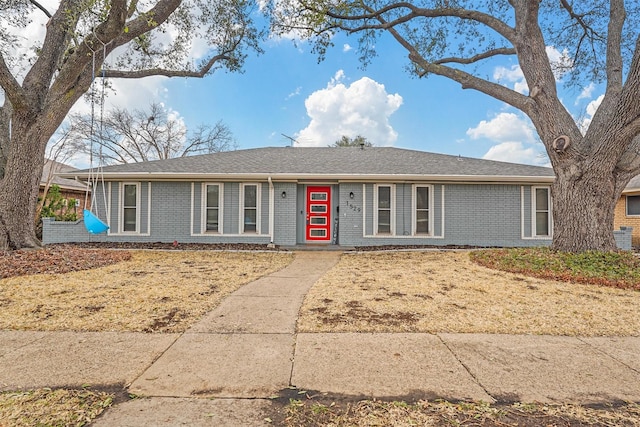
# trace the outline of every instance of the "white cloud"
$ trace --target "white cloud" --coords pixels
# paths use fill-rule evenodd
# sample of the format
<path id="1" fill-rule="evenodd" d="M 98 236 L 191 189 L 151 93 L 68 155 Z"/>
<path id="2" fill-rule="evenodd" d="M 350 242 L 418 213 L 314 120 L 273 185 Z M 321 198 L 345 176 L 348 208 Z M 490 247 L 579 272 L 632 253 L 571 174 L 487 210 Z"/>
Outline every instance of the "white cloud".
<path id="1" fill-rule="evenodd" d="M 328 88 L 333 88 L 337 84 L 338 84 L 345 79 L 345 75 L 344 71 L 341 69 L 337 71 L 328 84 Z"/>
<path id="2" fill-rule="evenodd" d="M 106 93 L 105 112 L 115 107 L 120 108 L 125 108 L 129 110 L 138 109 L 146 109 L 152 101 L 160 102 L 168 96 L 168 90 L 163 86 L 167 78 L 156 76 L 139 79 L 107 79 L 107 83 L 113 89 L 106 89 Z M 91 111 L 91 106 L 84 96 L 72 108 L 71 113 L 89 114 Z M 97 90 L 97 97 L 101 96 L 102 86 L 102 81 L 99 76 L 94 83 L 94 89 L 89 90 Z M 96 105 L 95 115 L 100 114 L 99 110 L 99 105 Z"/>
<path id="3" fill-rule="evenodd" d="M 496 82 L 506 85 L 513 84 L 513 90 L 523 94 L 528 93 L 529 89 L 519 64 L 515 64 L 508 68 L 503 66 L 499 66 L 494 69 L 493 77 Z M 569 57 L 566 50 L 562 52 L 558 51 L 554 46 L 547 46 L 545 50 L 553 70 L 556 81 L 559 81 L 572 65 L 571 59 Z"/>
<path id="4" fill-rule="evenodd" d="M 520 142 L 504 142 L 491 147 L 483 157 L 483 159 L 502 161 L 514 163 L 518 163 L 540 165 L 547 165 L 548 161 L 542 154 L 542 153 L 532 146 L 526 146 Z"/>
<path id="5" fill-rule="evenodd" d="M 352 50 L 353 48 L 349 44 L 345 43 L 343 46 L 343 52 L 348 52 Z"/>
<path id="6" fill-rule="evenodd" d="M 576 106 L 578 104 L 580 100 L 585 99 L 590 99 L 592 96 L 595 89 L 595 85 L 592 81 L 587 87 L 585 87 L 577 98 L 575 102 Z"/>
<path id="7" fill-rule="evenodd" d="M 586 108 L 585 115 L 582 119 L 578 120 L 578 125 L 583 134 L 587 131 L 595 114 L 601 103 L 604 97 L 604 93 L 596 99 L 592 101 L 588 104 Z"/>
<path id="8" fill-rule="evenodd" d="M 556 81 L 560 81 L 564 75 L 569 69 L 573 67 L 573 61 L 569 55 L 566 49 L 561 52 L 552 46 L 546 46 L 546 52 L 552 67 L 552 68 Z"/>
<path id="9" fill-rule="evenodd" d="M 524 79 L 514 83 L 514 90 L 519 93 L 524 94 L 529 92 L 529 88 L 528 85 Z"/>
<path id="10" fill-rule="evenodd" d="M 466 133 L 473 140 L 485 139 L 495 143 L 482 158 L 486 159 L 537 165 L 548 165 L 548 160 L 544 154 L 542 145 L 536 145 L 537 141 L 536 134 L 530 122 L 526 119 L 514 113 L 503 112 L 496 115 L 490 120 L 483 120 L 476 127 L 468 129 Z"/>
<path id="11" fill-rule="evenodd" d="M 493 76 L 495 80 L 500 81 L 515 82 L 520 80 L 524 78 L 523 73 L 519 65 L 513 65 L 509 68 L 503 67 L 504 66 L 499 66 L 495 68 Z"/>
<path id="12" fill-rule="evenodd" d="M 603 100 L 604 96 L 604 93 L 597 98 L 589 103 L 586 110 L 588 115 L 592 118 L 595 114 L 600 105 Z"/>
<path id="13" fill-rule="evenodd" d="M 524 78 L 523 73 L 519 65 L 513 65 L 509 68 L 507 68 L 502 66 L 496 67 L 494 71 L 493 78 L 498 82 L 506 85 L 513 84 L 513 89 L 520 93 L 524 93 L 528 92 L 528 87 Z"/>
<path id="14" fill-rule="evenodd" d="M 488 121 L 486 120 L 481 121 L 475 128 L 468 129 L 466 133 L 473 139 L 477 139 L 486 138 L 494 141 L 498 141 L 502 142 L 507 141 L 519 140 L 531 143 L 535 142 L 535 133 L 530 123 L 514 113 L 499 113 L 492 119 Z"/>
<path id="15" fill-rule="evenodd" d="M 287 100 L 288 100 L 296 96 L 300 95 L 301 91 L 302 88 L 299 86 L 284 99 Z"/>
<path id="16" fill-rule="evenodd" d="M 296 138 L 303 146 L 325 146 L 330 145 L 344 136 L 354 137 L 358 135 L 362 135 L 375 145 L 391 145 L 397 140 L 397 133 L 389 123 L 389 117 L 402 105 L 403 99 L 399 94 L 388 94 L 384 86 L 366 76 L 348 86 L 341 82 L 345 79 L 343 70 L 339 70 L 325 88 L 312 93 L 305 101 L 307 113 L 311 120 L 308 126 L 296 134 Z"/>

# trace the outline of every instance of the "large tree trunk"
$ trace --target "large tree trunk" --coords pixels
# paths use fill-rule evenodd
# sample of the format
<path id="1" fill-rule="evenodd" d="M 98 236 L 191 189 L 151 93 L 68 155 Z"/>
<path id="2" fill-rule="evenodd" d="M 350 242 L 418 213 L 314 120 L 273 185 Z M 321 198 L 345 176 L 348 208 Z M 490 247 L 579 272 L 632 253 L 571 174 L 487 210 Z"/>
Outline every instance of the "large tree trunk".
<path id="1" fill-rule="evenodd" d="M 616 203 L 621 195 L 621 190 L 627 182 L 618 183 L 613 173 L 608 173 L 601 170 L 592 170 L 579 171 L 577 167 L 567 171 L 556 171 L 556 180 L 552 187 L 553 213 L 554 223 L 552 248 L 559 251 L 578 252 L 589 250 L 614 251 L 617 247 L 613 234 L 614 212 Z"/>
<path id="2" fill-rule="evenodd" d="M 6 158 L 6 164 L 3 177 L 0 181 L 0 250 L 10 250 L 41 247 L 41 243 L 35 235 L 34 220 L 47 140 L 54 130 L 42 128 L 43 122 L 37 123 L 35 119 L 25 114 L 15 114 L 12 121 L 12 132 L 10 146 Z M 47 127 L 53 127 L 55 131 L 55 123 L 49 123 Z"/>

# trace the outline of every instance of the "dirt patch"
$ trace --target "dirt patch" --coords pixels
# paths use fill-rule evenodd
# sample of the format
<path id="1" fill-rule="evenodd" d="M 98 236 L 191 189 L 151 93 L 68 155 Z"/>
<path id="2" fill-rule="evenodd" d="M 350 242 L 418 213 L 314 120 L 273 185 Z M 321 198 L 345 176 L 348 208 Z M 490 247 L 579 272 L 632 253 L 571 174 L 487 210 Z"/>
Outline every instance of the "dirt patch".
<path id="1" fill-rule="evenodd" d="M 66 273 L 24 275 L 0 280 L 0 302 L 2 306 L 0 329 L 15 330 L 178 332 L 183 331 L 209 311 L 219 304 L 222 299 L 243 285 L 282 268 L 293 260 L 292 253 L 264 252 L 171 251 L 131 251 L 128 260 L 100 268 Z M 120 255 L 123 251 L 103 251 Z"/>
<path id="2" fill-rule="evenodd" d="M 61 274 L 74 271 L 79 271 L 111 265 L 119 262 L 129 260 L 131 256 L 130 252 L 99 249 L 88 250 L 72 245 L 58 245 L 36 250 L 0 251 L 0 279 L 25 275 L 38 274 Z"/>
<path id="3" fill-rule="evenodd" d="M 345 254 L 335 267 L 316 283 L 305 299 L 297 329 L 302 332 L 407 332 L 494 333 L 584 336 L 640 336 L 640 292 L 533 278 L 493 270 L 473 264 L 467 251 L 430 251 L 426 252 L 400 252 Z"/>

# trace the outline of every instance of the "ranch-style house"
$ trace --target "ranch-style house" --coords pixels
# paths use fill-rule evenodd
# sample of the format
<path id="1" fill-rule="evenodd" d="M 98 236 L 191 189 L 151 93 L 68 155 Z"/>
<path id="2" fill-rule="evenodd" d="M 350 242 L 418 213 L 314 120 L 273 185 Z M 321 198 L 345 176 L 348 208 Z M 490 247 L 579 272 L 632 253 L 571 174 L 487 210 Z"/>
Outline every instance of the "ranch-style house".
<path id="1" fill-rule="evenodd" d="M 332 147 L 318 148 L 280 147 L 250 149 L 103 167 L 95 186 L 93 213 L 109 227 L 106 232 L 91 235 L 81 221 L 67 223 L 44 219 L 43 240 L 45 244 L 71 242 L 168 242 L 191 243 L 247 243 L 283 246 L 332 245 L 351 247 L 386 245 L 457 245 L 506 247 L 548 245 L 553 237 L 552 199 L 550 187 L 555 177 L 551 168 L 439 154 L 389 147 Z M 87 181 L 95 170 L 79 170 L 58 174 L 62 177 Z M 615 232 L 620 246 L 631 245 L 630 229 Z"/>

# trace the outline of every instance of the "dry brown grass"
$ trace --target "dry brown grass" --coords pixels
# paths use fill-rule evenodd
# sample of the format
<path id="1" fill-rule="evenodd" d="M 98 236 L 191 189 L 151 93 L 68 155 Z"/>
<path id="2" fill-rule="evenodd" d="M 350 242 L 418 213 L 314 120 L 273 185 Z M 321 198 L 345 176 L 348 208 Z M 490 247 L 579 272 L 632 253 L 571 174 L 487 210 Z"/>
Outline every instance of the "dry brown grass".
<path id="1" fill-rule="evenodd" d="M 244 284 L 284 267 L 292 261 L 292 255 L 288 253 L 191 251 L 187 252 L 133 251 L 131 260 L 100 268 L 63 274 L 40 274 L 16 277 L 0 280 L 0 329 L 15 330 L 65 331 L 118 331 L 179 332 L 185 330 L 203 315 L 218 305 L 221 300 Z"/>
<path id="2" fill-rule="evenodd" d="M 112 404 L 113 395 L 103 392 L 96 392 L 85 390 L 63 390 L 40 389 L 32 391 L 0 393 L 0 426 L 20 427 L 43 426 L 85 426 Z"/>
<path id="3" fill-rule="evenodd" d="M 574 405 L 517 404 L 496 406 L 483 403 L 473 403 L 469 402 L 453 403 L 442 401 L 434 402 L 420 401 L 413 404 L 402 402 L 390 402 L 371 400 L 344 403 L 292 400 L 287 407 L 285 416 L 282 424 L 289 427 L 333 427 L 414 426 L 457 426 L 498 427 L 517 426 L 521 427 L 560 426 L 567 427 L 590 426 L 608 427 L 637 426 L 640 421 L 640 407 L 636 404 L 629 404 L 616 407 L 591 408 Z"/>
<path id="4" fill-rule="evenodd" d="M 638 291 L 617 289 L 539 279 L 501 272 L 478 266 L 470 261 L 468 252 L 395 252 L 391 253 L 366 253 L 345 255 L 335 267 L 317 282 L 308 294 L 302 308 L 297 328 L 302 332 L 411 332 L 490 333 L 589 336 L 640 336 L 640 295 Z"/>

